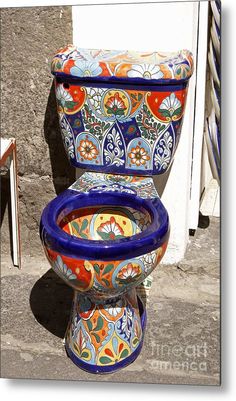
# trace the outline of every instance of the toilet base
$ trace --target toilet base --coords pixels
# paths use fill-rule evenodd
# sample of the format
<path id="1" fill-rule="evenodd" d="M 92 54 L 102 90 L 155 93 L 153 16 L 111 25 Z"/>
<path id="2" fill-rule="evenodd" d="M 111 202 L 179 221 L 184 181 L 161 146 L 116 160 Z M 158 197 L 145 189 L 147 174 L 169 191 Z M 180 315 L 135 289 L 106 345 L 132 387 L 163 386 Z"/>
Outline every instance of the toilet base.
<path id="1" fill-rule="evenodd" d="M 100 303 L 95 304 L 87 297 L 82 296 L 75 291 L 71 319 L 67 329 L 65 341 L 65 346 L 68 357 L 80 368 L 90 373 L 106 374 L 114 372 L 125 367 L 134 361 L 140 353 L 142 348 L 146 323 L 146 311 L 141 300 L 136 294 L 136 290 L 134 289 L 127 294 L 113 300 L 109 300 L 102 304 Z M 110 317 L 109 314 L 113 315 L 113 321 Z M 105 329 L 101 330 L 104 325 Z"/>

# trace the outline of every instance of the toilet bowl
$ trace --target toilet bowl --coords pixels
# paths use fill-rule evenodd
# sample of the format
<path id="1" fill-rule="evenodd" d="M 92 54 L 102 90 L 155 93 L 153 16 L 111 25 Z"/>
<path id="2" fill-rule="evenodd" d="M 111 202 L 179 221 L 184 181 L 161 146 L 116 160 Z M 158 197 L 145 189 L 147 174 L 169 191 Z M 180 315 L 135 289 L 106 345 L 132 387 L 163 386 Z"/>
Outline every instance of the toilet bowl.
<path id="1" fill-rule="evenodd" d="M 109 373 L 128 365 L 138 356 L 142 347 L 146 321 L 146 311 L 141 299 L 136 295 L 136 289 L 160 262 L 166 250 L 170 231 L 168 214 L 157 193 L 152 176 L 166 171 L 172 162 L 179 139 L 187 92 L 187 84 L 192 72 L 192 57 L 190 52 L 184 51 L 173 54 L 143 54 L 127 52 L 77 49 L 73 46 L 68 46 L 57 53 L 52 62 L 52 71 L 54 75 L 59 119 L 66 152 L 72 165 L 89 169 L 73 185 L 50 202 L 43 211 L 40 226 L 40 234 L 45 253 L 54 271 L 69 285 L 74 289 L 74 298 L 70 320 L 65 337 L 66 353 L 76 365 L 92 373 Z"/>
<path id="2" fill-rule="evenodd" d="M 40 227 L 41 239 L 48 259 L 54 271 L 69 285 L 75 290 L 73 310 L 65 339 L 67 353 L 78 366 L 91 372 L 104 373 L 112 372 L 132 362 L 141 351 L 146 319 L 146 315 L 141 300 L 137 297 L 135 288 L 146 278 L 161 260 L 165 252 L 169 236 L 169 221 L 167 212 L 156 193 L 152 179 L 143 178 L 136 184 L 126 182 L 126 188 L 119 183 L 119 176 L 109 177 L 103 174 L 86 173 L 69 188 L 49 203 L 43 211 Z M 140 189 L 144 188 L 151 181 L 152 187 L 152 196 L 155 192 L 155 197 L 149 197 L 148 192 L 139 194 Z M 86 181 L 90 183 L 86 190 L 80 185 Z M 132 177 L 120 177 L 120 183 Z M 92 175 L 94 180 L 95 185 L 91 185 Z"/>
<path id="3" fill-rule="evenodd" d="M 145 198 L 132 188 L 126 187 L 126 192 L 121 192 L 125 187 L 117 185 L 110 188 L 114 191 L 109 191 L 109 185 L 104 188 L 95 186 L 84 192 L 77 182 L 71 187 L 78 188 L 66 190 L 49 203 L 44 210 L 41 218 L 40 229 L 41 239 L 47 256 L 55 271 L 69 284 L 75 289 L 83 292 L 95 299 L 99 299 L 116 296 L 127 291 L 127 289 L 140 284 L 152 270 L 164 254 L 169 236 L 169 221 L 168 214 L 159 197 Z M 122 273 L 135 261 L 136 269 L 126 272 L 123 278 Z M 100 278 L 100 270 L 95 266 L 103 264 L 103 276 Z M 62 262 L 68 269 L 61 270 Z M 109 272 L 109 278 L 104 276 L 105 271 Z M 79 181 L 86 179 L 82 176 Z M 84 173 L 91 176 L 92 173 Z M 71 272 L 70 277 L 67 270 Z"/>

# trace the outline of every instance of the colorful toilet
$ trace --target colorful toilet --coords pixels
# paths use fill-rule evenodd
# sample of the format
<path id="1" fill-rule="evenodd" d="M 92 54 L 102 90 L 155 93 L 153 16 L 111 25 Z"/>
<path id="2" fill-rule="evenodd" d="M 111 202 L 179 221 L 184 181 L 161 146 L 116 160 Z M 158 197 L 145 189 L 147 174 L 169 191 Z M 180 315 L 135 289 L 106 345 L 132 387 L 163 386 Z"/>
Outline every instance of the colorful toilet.
<path id="1" fill-rule="evenodd" d="M 88 169 L 73 185 L 50 202 L 43 211 L 40 226 L 40 234 L 46 255 L 54 271 L 75 291 L 70 321 L 66 332 L 65 343 L 67 353 L 74 363 L 83 369 L 95 373 L 108 373 L 128 365 L 138 356 L 142 347 L 146 321 L 146 311 L 141 300 L 136 293 L 136 289 L 158 264 L 165 253 L 169 236 L 169 223 L 168 214 L 159 197 L 154 185 L 152 175 L 164 173 L 171 165 L 179 140 L 187 93 L 188 82 L 193 70 L 192 54 L 187 50 L 169 54 L 80 49 L 70 45 L 58 51 L 52 62 L 52 73 L 55 77 L 55 85 L 58 111 L 63 141 L 71 164 L 77 168 Z"/>

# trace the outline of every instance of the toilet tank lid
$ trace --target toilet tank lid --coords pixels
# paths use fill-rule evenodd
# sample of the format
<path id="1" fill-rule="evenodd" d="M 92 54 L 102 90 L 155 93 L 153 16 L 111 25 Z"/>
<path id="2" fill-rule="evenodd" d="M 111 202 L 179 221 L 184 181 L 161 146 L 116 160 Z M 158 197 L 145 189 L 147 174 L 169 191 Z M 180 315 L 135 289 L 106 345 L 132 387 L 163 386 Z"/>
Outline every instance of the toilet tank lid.
<path id="1" fill-rule="evenodd" d="M 141 81 L 141 83 L 154 83 L 154 81 L 158 83 L 170 81 L 170 82 L 188 80 L 192 74 L 193 70 L 193 57 L 191 52 L 187 50 L 183 50 L 176 52 L 167 53 L 161 52 L 146 52 L 92 49 L 85 49 L 77 47 L 73 45 L 69 45 L 60 49 L 54 57 L 52 61 L 51 70 L 53 75 L 64 78 L 101 81 L 112 81 L 116 80 L 129 81 Z"/>

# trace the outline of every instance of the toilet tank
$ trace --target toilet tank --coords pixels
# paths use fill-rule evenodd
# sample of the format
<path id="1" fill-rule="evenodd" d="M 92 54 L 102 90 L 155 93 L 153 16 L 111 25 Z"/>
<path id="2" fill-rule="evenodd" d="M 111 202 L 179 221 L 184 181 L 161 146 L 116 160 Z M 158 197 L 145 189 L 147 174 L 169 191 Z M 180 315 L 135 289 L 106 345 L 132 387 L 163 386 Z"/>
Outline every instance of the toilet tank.
<path id="1" fill-rule="evenodd" d="M 171 164 L 179 141 L 187 94 L 188 82 L 193 70 L 193 62 L 192 55 L 188 50 L 183 50 L 176 53 L 164 53 L 160 52 L 146 53 L 123 51 L 84 49 L 69 45 L 57 52 L 52 61 L 52 73 L 55 78 L 55 86 L 58 112 L 62 136 L 66 151 L 71 164 L 77 168 L 86 168 L 92 171 L 133 175 L 153 175 L 165 173 Z"/>

